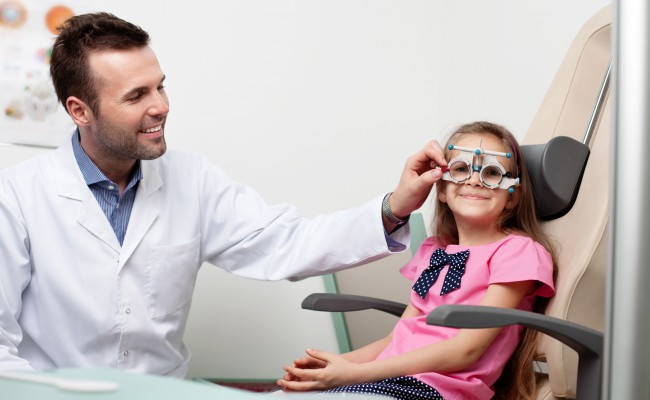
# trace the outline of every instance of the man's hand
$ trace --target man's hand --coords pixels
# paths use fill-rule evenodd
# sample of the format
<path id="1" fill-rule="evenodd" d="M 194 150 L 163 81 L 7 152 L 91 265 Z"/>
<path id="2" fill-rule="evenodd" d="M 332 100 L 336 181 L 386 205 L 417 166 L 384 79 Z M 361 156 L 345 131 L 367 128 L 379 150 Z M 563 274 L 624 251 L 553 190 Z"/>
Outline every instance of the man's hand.
<path id="1" fill-rule="evenodd" d="M 427 198 L 433 186 L 442 176 L 442 171 L 436 167 L 447 166 L 442 146 L 437 141 L 433 140 L 426 145 L 422 150 L 407 159 L 406 163 L 397 187 L 391 195 L 389 199 L 390 204 L 393 214 L 399 218 L 405 218 L 414 211 L 421 207 Z"/>

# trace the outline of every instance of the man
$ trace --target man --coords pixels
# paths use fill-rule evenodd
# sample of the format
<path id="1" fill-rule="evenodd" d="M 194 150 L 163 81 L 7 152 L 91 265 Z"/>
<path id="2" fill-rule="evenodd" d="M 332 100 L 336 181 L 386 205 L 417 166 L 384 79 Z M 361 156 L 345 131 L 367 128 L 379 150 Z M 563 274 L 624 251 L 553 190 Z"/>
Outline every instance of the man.
<path id="1" fill-rule="evenodd" d="M 13 167 L 0 175 L 0 369 L 41 369 L 67 367 L 113 367 L 133 371 L 182 377 L 188 369 L 189 352 L 182 340 L 198 269 L 204 260 L 240 276 L 264 280 L 295 279 L 332 272 L 372 261 L 403 249 L 409 232 L 400 228 L 412 211 L 420 207 L 441 172 L 433 167 L 445 164 L 442 148 L 434 141 L 408 160 L 396 191 L 360 207 L 305 221 L 290 206 L 268 206 L 251 188 L 229 180 L 220 170 L 199 157 L 166 150 L 164 131 L 169 106 L 164 87 L 164 76 L 145 31 L 108 13 L 76 16 L 66 22 L 54 44 L 51 60 L 52 80 L 59 99 L 78 128 L 69 142 L 58 149 Z"/>

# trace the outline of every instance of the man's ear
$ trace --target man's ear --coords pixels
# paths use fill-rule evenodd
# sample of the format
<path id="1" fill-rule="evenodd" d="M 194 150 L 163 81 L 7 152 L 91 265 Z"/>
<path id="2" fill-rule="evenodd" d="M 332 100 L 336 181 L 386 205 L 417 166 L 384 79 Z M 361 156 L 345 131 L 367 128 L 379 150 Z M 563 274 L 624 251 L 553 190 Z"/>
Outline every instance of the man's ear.
<path id="1" fill-rule="evenodd" d="M 87 126 L 91 124 L 94 120 L 94 115 L 92 111 L 88 105 L 84 102 L 78 98 L 74 96 L 69 96 L 66 101 L 66 108 L 69 114 L 77 126 Z"/>

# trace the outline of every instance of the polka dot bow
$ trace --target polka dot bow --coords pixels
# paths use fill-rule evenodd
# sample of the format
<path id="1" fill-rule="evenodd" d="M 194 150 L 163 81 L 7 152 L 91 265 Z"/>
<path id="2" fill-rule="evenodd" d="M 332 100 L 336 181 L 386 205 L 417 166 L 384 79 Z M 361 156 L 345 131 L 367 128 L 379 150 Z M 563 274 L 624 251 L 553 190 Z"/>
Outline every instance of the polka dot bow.
<path id="1" fill-rule="evenodd" d="M 443 267 L 446 265 L 450 266 L 445 277 L 440 294 L 441 296 L 460 288 L 461 279 L 465 272 L 465 263 L 469 255 L 469 250 L 462 251 L 457 253 L 451 254 L 446 253 L 444 249 L 438 248 L 432 255 L 430 259 L 430 266 L 424 270 L 412 288 L 421 298 L 425 297 L 431 287 L 436 281 Z"/>

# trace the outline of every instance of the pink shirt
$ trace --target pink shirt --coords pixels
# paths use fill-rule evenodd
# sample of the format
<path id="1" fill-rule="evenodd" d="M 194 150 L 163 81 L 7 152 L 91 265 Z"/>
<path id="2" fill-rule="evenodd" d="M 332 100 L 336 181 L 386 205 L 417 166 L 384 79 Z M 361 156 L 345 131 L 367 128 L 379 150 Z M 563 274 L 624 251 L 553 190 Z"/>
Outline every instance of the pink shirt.
<path id="1" fill-rule="evenodd" d="M 466 262 L 466 271 L 462 278 L 460 288 L 440 297 L 440 291 L 449 266 L 443 268 L 437 280 L 423 300 L 416 292 L 411 291 L 411 304 L 421 312 L 417 317 L 401 319 L 395 326 L 391 342 L 377 358 L 382 359 L 407 352 L 451 338 L 457 334 L 458 329 L 427 325 L 425 321 L 428 312 L 441 304 L 459 304 L 476 305 L 480 303 L 490 284 L 535 280 L 541 283 L 533 294 L 523 299 L 518 309 L 530 311 L 536 296 L 550 297 L 554 294 L 552 257 L 540 244 L 527 237 L 512 234 L 496 242 L 477 246 L 448 245 L 446 251 L 450 254 L 469 249 L 470 255 Z M 491 399 L 494 393 L 491 387 L 500 375 L 506 363 L 519 343 L 522 329 L 519 325 L 512 325 L 504 328 L 476 363 L 466 370 L 447 373 L 421 373 L 413 376 L 438 390 L 446 400 L 461 399 Z M 416 254 L 400 271 L 407 278 L 414 282 L 429 265 L 429 260 L 433 252 L 440 247 L 435 238 L 429 238 L 424 241 Z"/>

